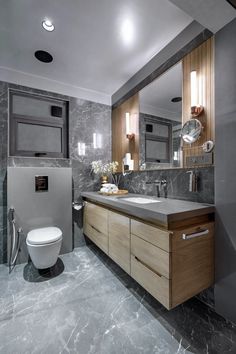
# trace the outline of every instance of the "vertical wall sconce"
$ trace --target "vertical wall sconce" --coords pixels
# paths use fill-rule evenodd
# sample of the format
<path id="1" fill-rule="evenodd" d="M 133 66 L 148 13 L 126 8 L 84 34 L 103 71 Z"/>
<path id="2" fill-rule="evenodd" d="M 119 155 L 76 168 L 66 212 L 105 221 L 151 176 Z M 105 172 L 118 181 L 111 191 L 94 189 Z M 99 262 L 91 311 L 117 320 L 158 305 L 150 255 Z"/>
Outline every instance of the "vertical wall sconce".
<path id="1" fill-rule="evenodd" d="M 199 89 L 203 89 L 199 87 L 198 86 L 197 73 L 194 69 L 190 74 L 190 81 L 191 99 L 191 115 L 194 117 L 196 117 L 200 115 L 203 111 L 203 107 L 200 103 L 199 101 L 200 93 Z M 198 94 L 199 91 L 199 96 Z"/>
<path id="2" fill-rule="evenodd" d="M 131 124 L 130 113 L 128 112 L 127 111 L 125 115 L 126 121 L 126 136 L 129 140 L 134 139 L 135 135 L 132 131 Z"/>
<path id="3" fill-rule="evenodd" d="M 101 148 L 102 148 L 102 135 L 98 133 L 93 133 L 93 145 L 94 149 Z"/>
<path id="4" fill-rule="evenodd" d="M 78 155 L 81 156 L 85 156 L 86 147 L 85 143 L 82 142 L 78 142 Z"/>

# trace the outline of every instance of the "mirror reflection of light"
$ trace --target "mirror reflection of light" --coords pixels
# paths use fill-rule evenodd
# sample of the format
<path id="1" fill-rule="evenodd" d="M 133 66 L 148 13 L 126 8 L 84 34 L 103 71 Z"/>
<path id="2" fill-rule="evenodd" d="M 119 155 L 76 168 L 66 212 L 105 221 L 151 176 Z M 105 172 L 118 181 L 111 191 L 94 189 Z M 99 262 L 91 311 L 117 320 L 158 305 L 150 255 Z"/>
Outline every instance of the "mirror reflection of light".
<path id="1" fill-rule="evenodd" d="M 93 133 L 93 145 L 94 149 L 101 148 L 102 148 L 102 135 L 98 133 Z"/>
<path id="2" fill-rule="evenodd" d="M 174 161 L 178 161 L 178 151 L 174 151 L 174 155 L 173 159 Z"/>
<path id="3" fill-rule="evenodd" d="M 78 143 L 78 155 L 81 156 L 85 156 L 85 150 L 86 148 L 85 143 L 79 142 Z"/>
<path id="4" fill-rule="evenodd" d="M 134 27 L 132 21 L 129 19 L 125 19 L 122 24 L 121 27 L 121 33 L 122 39 L 124 43 L 124 44 L 128 45 L 132 43 L 134 39 Z"/>
<path id="5" fill-rule="evenodd" d="M 197 74 L 195 70 L 193 72 L 192 70 L 190 76 L 191 92 L 191 107 L 197 106 Z"/>

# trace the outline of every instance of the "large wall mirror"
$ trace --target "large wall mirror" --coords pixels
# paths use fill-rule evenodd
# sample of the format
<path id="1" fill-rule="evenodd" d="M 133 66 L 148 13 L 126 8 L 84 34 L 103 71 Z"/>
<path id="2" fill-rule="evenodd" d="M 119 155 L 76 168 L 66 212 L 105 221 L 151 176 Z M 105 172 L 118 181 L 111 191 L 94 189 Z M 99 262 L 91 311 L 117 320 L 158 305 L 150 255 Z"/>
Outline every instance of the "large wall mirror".
<path id="1" fill-rule="evenodd" d="M 139 166 L 141 170 L 148 169 L 182 167 L 181 141 L 182 115 L 182 62 L 180 62 L 148 85 L 139 92 L 139 102 L 140 106 L 139 113 L 139 137 L 140 141 L 139 150 Z"/>
<path id="2" fill-rule="evenodd" d="M 152 75 L 145 81 L 146 85 L 134 90 L 133 94 L 121 103 L 113 108 L 112 115 L 112 159 L 118 161 L 120 167 L 126 153 L 130 153 L 134 163 L 134 170 L 149 170 L 173 168 L 189 168 L 212 165 L 214 160 L 213 151 L 209 152 L 204 148 L 210 141 L 214 141 L 214 91 L 213 68 L 213 39 L 210 38 L 182 58 L 170 68 L 158 76 Z M 129 139 L 127 134 L 126 119 L 128 111 L 130 119 L 129 124 L 133 138 Z M 196 79 L 193 91 L 191 79 L 193 72 Z M 196 117 L 196 109 L 202 108 Z M 192 96 L 196 98 L 193 105 Z"/>

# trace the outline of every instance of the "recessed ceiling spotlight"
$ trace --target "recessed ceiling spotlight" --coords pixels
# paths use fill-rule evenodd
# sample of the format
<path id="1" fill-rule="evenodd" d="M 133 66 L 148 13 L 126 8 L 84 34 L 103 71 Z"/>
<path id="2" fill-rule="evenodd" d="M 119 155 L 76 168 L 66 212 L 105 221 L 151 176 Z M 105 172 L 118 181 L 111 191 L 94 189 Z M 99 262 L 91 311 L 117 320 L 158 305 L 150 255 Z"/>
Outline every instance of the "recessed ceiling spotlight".
<path id="1" fill-rule="evenodd" d="M 53 58 L 51 54 L 47 52 L 42 50 L 39 50 L 34 53 L 34 54 L 36 58 L 40 61 L 44 63 L 49 63 L 53 61 Z"/>
<path id="2" fill-rule="evenodd" d="M 171 99 L 171 102 L 175 103 L 180 102 L 182 101 L 182 97 L 175 97 Z"/>
<path id="3" fill-rule="evenodd" d="M 55 27 L 51 21 L 47 19 L 48 20 L 44 20 L 42 23 L 43 28 L 48 31 L 51 32 L 55 29 Z"/>

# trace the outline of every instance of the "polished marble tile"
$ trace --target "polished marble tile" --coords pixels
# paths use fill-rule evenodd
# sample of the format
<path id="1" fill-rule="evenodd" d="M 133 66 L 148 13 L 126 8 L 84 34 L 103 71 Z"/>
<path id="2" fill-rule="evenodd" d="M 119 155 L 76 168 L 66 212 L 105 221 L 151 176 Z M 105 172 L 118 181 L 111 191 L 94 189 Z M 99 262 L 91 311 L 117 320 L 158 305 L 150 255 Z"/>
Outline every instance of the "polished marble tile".
<path id="1" fill-rule="evenodd" d="M 39 272 L 30 264 L 17 265 L 10 275 L 4 265 L 0 265 L 0 280 L 1 284 L 0 303 L 0 354 L 25 353 L 46 353 L 113 354 L 189 353 L 236 353 L 236 327 L 231 323 L 226 321 L 197 299 L 193 299 L 172 310 L 168 311 L 95 246 L 90 244 L 77 249 L 71 253 L 61 256 L 56 268 L 52 269 L 48 272 Z"/>

